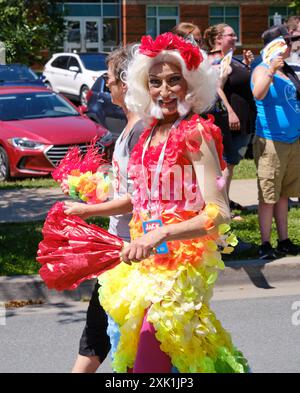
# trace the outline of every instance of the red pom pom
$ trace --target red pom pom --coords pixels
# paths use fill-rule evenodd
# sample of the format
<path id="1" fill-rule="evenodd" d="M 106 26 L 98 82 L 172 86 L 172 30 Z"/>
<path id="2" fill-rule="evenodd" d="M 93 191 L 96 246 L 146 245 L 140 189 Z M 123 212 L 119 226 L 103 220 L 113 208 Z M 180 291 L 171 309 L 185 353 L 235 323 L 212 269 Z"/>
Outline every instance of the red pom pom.
<path id="1" fill-rule="evenodd" d="M 161 51 L 166 50 L 178 50 L 185 63 L 188 70 L 197 69 L 200 64 L 203 60 L 203 57 L 201 53 L 199 48 L 193 45 L 182 38 L 169 32 L 163 34 L 158 36 L 154 41 L 151 36 L 143 36 L 141 40 L 141 44 L 139 48 L 139 52 L 149 57 L 156 57 Z"/>
<path id="2" fill-rule="evenodd" d="M 64 214 L 62 202 L 57 202 L 49 212 L 42 231 L 44 238 L 39 244 L 37 256 L 37 260 L 42 266 L 39 273 L 49 289 L 64 290 L 75 289 L 82 281 L 98 277 L 102 273 L 120 263 L 120 253 L 123 247 L 123 240 L 118 237 L 95 225 L 90 225 L 77 216 L 68 216 Z"/>

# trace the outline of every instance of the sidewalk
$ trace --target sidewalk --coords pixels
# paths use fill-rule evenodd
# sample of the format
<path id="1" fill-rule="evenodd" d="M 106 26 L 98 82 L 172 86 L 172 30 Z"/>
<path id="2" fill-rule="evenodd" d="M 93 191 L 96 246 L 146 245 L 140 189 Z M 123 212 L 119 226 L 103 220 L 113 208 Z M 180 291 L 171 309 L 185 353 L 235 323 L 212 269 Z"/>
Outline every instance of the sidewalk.
<path id="1" fill-rule="evenodd" d="M 231 261 L 225 262 L 225 270 L 220 273 L 216 287 L 241 286 L 249 284 L 259 288 L 270 289 L 279 282 L 294 282 L 300 280 L 300 256 L 295 257 L 286 257 L 275 261 L 269 262 L 258 260 L 247 260 Z M 56 201 L 66 199 L 59 188 L 55 189 L 42 189 L 37 189 L 0 191 L 0 223 L 9 222 L 20 222 L 42 220 L 46 217 L 47 213 Z M 77 290 L 60 292 L 47 289 L 38 274 L 33 276 L 0 277 L 0 301 L 18 300 L 33 300 L 42 299 L 46 301 L 73 300 L 80 300 L 90 297 L 94 281 L 87 281 L 80 285 Z M 233 180 L 230 195 L 231 199 L 245 206 L 255 209 L 257 205 L 257 188 L 255 179 L 246 180 Z"/>
<path id="2" fill-rule="evenodd" d="M 52 189 L 41 188 L 37 189 L 28 189 L 4 190 L 0 190 L 0 223 L 9 222 L 20 222 L 44 220 L 49 210 L 54 204 L 56 201 L 65 200 L 68 198 L 63 195 L 60 188 L 50 188 Z M 255 179 L 244 179 L 240 180 L 233 180 L 230 193 L 230 198 L 236 202 L 249 207 L 255 207 L 257 204 L 257 188 Z"/>

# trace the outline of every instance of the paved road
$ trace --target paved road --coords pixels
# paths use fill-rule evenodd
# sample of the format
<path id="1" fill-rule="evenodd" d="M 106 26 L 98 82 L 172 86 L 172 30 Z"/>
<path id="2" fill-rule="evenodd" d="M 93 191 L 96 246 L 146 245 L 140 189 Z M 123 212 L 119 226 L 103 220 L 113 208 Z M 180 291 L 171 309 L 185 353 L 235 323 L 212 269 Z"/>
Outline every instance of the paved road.
<path id="1" fill-rule="evenodd" d="M 253 286 L 239 286 L 216 289 L 212 307 L 225 327 L 231 332 L 235 345 L 244 352 L 250 363 L 253 372 L 273 373 L 294 372 L 300 372 L 300 314 L 297 319 L 294 313 L 294 322 L 299 320 L 299 325 L 292 325 L 293 304 L 300 305 L 300 291 L 299 282 L 277 283 L 276 288 L 264 289 L 258 289 Z M 32 373 L 51 372 L 68 373 L 71 368 L 77 353 L 77 345 L 84 323 L 87 304 L 79 302 L 69 302 L 64 304 L 16 309 L 7 312 L 6 325 L 0 325 L 0 372 L 25 372 Z M 106 361 L 98 371 L 102 373 L 111 372 L 109 361 Z"/>

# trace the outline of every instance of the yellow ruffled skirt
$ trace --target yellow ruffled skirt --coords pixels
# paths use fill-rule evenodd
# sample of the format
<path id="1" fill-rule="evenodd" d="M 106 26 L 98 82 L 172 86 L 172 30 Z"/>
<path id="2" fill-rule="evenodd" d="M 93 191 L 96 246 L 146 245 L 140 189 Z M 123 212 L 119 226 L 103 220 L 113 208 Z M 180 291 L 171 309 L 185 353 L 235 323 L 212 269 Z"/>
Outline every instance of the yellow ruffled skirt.
<path id="1" fill-rule="evenodd" d="M 139 336 L 146 309 L 147 311 L 147 320 L 153 324 L 156 332 L 156 337 L 161 344 L 160 348 L 170 357 L 172 364 L 180 373 L 223 372 L 248 372 L 247 362 L 241 353 L 234 348 L 230 336 L 223 328 L 209 307 L 209 301 L 212 295 L 213 287 L 218 275 L 218 271 L 224 268 L 224 264 L 217 246 L 217 240 L 207 237 L 185 241 L 176 241 L 168 242 L 169 252 L 167 256 L 156 255 L 141 262 L 130 265 L 122 263 L 113 269 L 100 276 L 100 301 L 103 307 L 119 329 L 119 337 L 118 344 L 113 353 L 113 369 L 117 372 L 125 372 L 134 366 L 139 342 Z M 139 236 L 142 230 L 140 220 L 135 215 L 130 223 L 133 237 Z M 169 223 L 185 219 L 182 214 L 178 217 L 163 215 L 163 223 Z M 220 228 L 219 236 L 224 244 L 229 227 L 225 225 Z M 227 236 L 227 243 L 234 243 L 234 237 Z"/>

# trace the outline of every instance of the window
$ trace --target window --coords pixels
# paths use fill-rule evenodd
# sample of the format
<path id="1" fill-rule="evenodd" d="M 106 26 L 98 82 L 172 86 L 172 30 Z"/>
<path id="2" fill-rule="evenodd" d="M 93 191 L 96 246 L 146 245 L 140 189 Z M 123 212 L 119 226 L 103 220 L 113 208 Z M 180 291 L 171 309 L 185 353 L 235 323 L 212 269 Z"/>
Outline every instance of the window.
<path id="1" fill-rule="evenodd" d="M 105 18 L 107 17 L 103 18 L 103 47 L 104 51 L 108 51 L 112 50 L 118 46 L 119 42 L 119 34 L 120 36 L 119 27 L 119 23 L 118 19 L 114 18 Z"/>
<path id="2" fill-rule="evenodd" d="M 282 6 L 280 7 L 269 7 L 269 27 L 273 26 L 274 24 L 279 24 L 280 18 L 281 16 L 281 23 L 282 23 L 293 13 L 292 9 L 286 6 Z M 276 15 L 278 19 L 277 23 L 276 22 Z M 275 15 L 275 19 L 274 17 Z"/>
<path id="3" fill-rule="evenodd" d="M 71 56 L 70 59 L 68 66 L 69 69 L 71 66 L 75 66 L 79 68 L 79 69 L 81 73 L 81 69 L 79 64 L 76 58 L 75 58 Z"/>
<path id="4" fill-rule="evenodd" d="M 240 12 L 239 7 L 235 6 L 212 6 L 211 8 L 210 6 L 209 17 L 209 25 L 213 25 L 221 23 L 225 23 L 232 27 L 236 33 L 238 38 L 238 41 L 240 41 Z"/>
<path id="5" fill-rule="evenodd" d="M 151 35 L 154 39 L 158 35 L 169 31 L 179 22 L 179 18 L 178 14 L 179 14 L 177 6 L 147 6 L 147 34 Z"/>
<path id="6" fill-rule="evenodd" d="M 51 64 L 51 66 L 54 67 L 63 69 L 67 69 L 68 59 L 69 61 L 69 56 L 58 56 Z"/>

